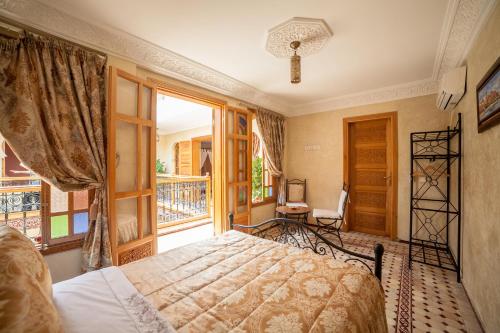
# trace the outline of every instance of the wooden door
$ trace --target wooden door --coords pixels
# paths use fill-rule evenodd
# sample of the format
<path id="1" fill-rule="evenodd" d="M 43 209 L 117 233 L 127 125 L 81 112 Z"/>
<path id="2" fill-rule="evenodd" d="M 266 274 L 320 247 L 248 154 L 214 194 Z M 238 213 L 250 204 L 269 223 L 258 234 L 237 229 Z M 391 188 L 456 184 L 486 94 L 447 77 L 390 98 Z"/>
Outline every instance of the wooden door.
<path id="1" fill-rule="evenodd" d="M 350 185 L 350 203 L 348 207 L 347 229 L 377 235 L 396 237 L 395 225 L 396 213 L 397 168 L 396 161 L 397 156 L 396 137 L 396 113 L 375 115 L 344 119 L 344 160 L 348 164 L 344 166 L 345 181 Z"/>
<path id="2" fill-rule="evenodd" d="M 179 142 L 179 175 L 187 176 L 191 176 L 192 174 L 192 147 L 191 142 L 192 141 L 188 140 L 187 141 L 183 141 Z"/>
<path id="3" fill-rule="evenodd" d="M 226 115 L 226 159 L 227 203 L 228 211 L 234 214 L 234 224 L 249 225 L 251 220 L 251 173 L 252 149 L 251 145 L 252 141 L 252 114 L 248 111 L 229 108 Z"/>
<path id="4" fill-rule="evenodd" d="M 136 77 L 118 69 L 110 67 L 109 76 L 108 167 L 110 242 L 111 240 L 113 263 L 118 266 L 156 253 L 156 175 L 155 171 L 156 149 L 156 90 L 155 86 L 145 82 Z"/>

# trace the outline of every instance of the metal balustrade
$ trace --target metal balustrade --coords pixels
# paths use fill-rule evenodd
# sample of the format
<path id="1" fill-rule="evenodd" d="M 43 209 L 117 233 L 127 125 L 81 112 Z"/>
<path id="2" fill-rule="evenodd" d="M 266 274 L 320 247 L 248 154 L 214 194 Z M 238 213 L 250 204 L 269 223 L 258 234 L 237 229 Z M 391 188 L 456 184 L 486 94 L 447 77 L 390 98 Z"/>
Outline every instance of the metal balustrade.
<path id="1" fill-rule="evenodd" d="M 0 177 L 0 223 L 8 225 L 17 229 L 37 244 L 41 244 L 41 189 L 40 178 L 34 177 Z"/>
<path id="2" fill-rule="evenodd" d="M 157 175 L 157 193 L 158 227 L 163 227 L 175 225 L 186 222 L 211 217 L 211 207 L 210 202 L 211 186 L 210 177 L 206 176 L 179 176 Z"/>

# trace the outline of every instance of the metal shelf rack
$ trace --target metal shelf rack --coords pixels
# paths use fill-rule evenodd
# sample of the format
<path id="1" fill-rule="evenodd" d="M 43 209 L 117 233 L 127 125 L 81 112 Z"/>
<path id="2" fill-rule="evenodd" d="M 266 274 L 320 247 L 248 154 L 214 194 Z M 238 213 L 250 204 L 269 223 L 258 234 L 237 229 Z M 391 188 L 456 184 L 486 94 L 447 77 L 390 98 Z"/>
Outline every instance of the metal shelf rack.
<path id="1" fill-rule="evenodd" d="M 412 262 L 417 262 L 457 272 L 457 281 L 460 282 L 461 253 L 461 195 L 461 156 L 462 134 L 462 118 L 460 112 L 455 127 L 440 131 L 416 132 L 410 134 L 411 148 L 411 165 L 410 180 L 411 184 L 410 197 L 410 226 L 409 249 L 409 263 L 411 268 Z M 456 244 L 456 258 L 452 255 L 450 244 Z M 456 177 L 456 183 L 452 183 L 452 177 Z"/>

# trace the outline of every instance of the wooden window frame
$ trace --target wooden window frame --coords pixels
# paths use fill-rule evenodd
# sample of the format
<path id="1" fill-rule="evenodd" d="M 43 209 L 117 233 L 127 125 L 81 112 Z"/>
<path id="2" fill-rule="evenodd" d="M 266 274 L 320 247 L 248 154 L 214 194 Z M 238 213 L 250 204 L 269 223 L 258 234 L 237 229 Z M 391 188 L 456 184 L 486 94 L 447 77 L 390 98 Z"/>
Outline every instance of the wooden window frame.
<path id="1" fill-rule="evenodd" d="M 51 213 L 50 198 L 50 185 L 43 181 L 41 183 L 41 212 L 40 210 L 42 244 L 38 250 L 44 255 L 47 255 L 62 252 L 81 247 L 83 243 L 86 233 L 74 234 L 73 216 L 78 213 L 87 212 L 89 217 L 88 223 L 90 224 L 90 207 L 94 199 L 95 194 L 95 190 L 88 190 L 88 205 L 86 209 L 74 209 L 73 192 L 68 192 L 68 210 L 63 212 Z M 51 224 L 50 220 L 51 216 L 60 216 L 62 215 L 68 215 L 68 231 L 69 235 L 64 237 L 53 239 L 50 238 L 51 230 Z"/>
<path id="2" fill-rule="evenodd" d="M 262 143 L 261 139 L 260 143 L 262 151 L 262 187 L 263 199 L 259 201 L 251 201 L 251 208 L 276 203 L 277 201 L 277 187 L 278 177 L 271 176 L 271 186 L 265 186 L 264 176 L 265 177 L 266 170 L 268 170 L 266 160 L 266 156 L 263 150 Z M 272 196 L 264 196 L 265 189 L 271 187 L 272 189 Z"/>

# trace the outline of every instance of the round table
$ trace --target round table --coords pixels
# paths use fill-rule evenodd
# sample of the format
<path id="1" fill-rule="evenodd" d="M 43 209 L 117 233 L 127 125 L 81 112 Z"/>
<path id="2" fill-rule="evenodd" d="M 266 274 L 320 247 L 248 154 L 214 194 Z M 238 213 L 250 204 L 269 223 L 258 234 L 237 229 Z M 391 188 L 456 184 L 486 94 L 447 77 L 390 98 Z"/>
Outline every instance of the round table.
<path id="1" fill-rule="evenodd" d="M 312 210 L 311 208 L 307 207 L 295 207 L 283 206 L 280 206 L 276 207 L 276 213 L 280 216 L 287 218 L 293 217 L 297 218 L 297 220 L 305 222 L 307 222 L 308 215 Z"/>

